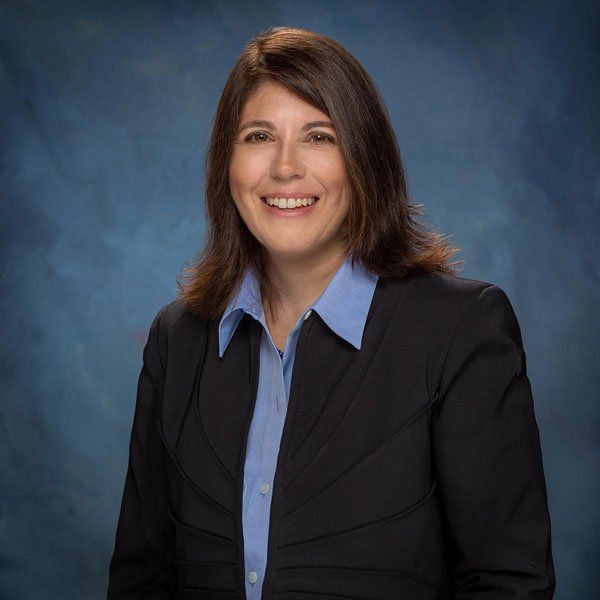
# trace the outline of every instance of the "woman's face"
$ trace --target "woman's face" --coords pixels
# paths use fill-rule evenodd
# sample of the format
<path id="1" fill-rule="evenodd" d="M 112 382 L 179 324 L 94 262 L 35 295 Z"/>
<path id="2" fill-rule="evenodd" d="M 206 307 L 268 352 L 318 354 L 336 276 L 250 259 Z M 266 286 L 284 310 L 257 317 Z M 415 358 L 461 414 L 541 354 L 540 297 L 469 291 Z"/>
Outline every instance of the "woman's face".
<path id="1" fill-rule="evenodd" d="M 240 215 L 251 232 L 266 249 L 269 256 L 287 259 L 317 259 L 330 252 L 339 253 L 341 249 L 340 226 L 349 212 L 350 190 L 336 133 L 327 115 L 277 83 L 264 83 L 247 101 L 242 112 L 233 153 L 229 168 L 229 180 L 231 193 Z M 283 209 L 267 204 L 266 197 L 282 198 L 291 195 L 319 199 L 311 206 Z"/>

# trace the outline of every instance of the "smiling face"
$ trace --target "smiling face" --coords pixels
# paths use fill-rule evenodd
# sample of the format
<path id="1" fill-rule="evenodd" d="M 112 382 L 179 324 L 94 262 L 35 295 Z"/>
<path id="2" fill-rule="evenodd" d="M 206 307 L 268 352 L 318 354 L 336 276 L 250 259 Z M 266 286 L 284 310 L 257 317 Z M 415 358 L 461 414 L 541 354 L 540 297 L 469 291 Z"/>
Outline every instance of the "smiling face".
<path id="1" fill-rule="evenodd" d="M 270 257 L 288 260 L 313 260 L 343 251 L 340 226 L 348 214 L 351 193 L 336 133 L 327 115 L 278 83 L 264 83 L 249 98 L 243 108 L 229 169 L 230 190 L 236 206 L 246 225 L 254 236 L 265 248 Z M 283 209 L 269 204 L 265 198 L 289 196 L 318 197 L 317 201 L 304 207 Z M 276 204 L 283 206 L 281 198 Z"/>

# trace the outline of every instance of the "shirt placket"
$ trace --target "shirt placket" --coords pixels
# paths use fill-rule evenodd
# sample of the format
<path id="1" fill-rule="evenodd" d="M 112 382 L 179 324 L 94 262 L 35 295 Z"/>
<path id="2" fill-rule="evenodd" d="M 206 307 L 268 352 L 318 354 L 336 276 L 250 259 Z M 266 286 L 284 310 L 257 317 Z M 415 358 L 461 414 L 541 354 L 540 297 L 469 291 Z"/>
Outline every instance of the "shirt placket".
<path id="1" fill-rule="evenodd" d="M 256 527 L 256 531 L 264 531 L 265 535 L 258 545 L 262 551 L 256 553 L 265 558 L 261 562 L 260 566 L 248 571 L 247 576 L 251 585 L 248 589 L 248 600 L 260 600 L 266 565 L 272 485 L 275 473 L 280 442 L 285 420 L 286 394 L 282 360 L 276 348 L 269 341 L 269 348 L 272 353 L 272 369 L 269 388 L 269 409 L 266 427 L 264 432 L 263 449 L 258 477 L 252 493 L 250 513 L 250 523 L 266 524 L 266 527 Z"/>

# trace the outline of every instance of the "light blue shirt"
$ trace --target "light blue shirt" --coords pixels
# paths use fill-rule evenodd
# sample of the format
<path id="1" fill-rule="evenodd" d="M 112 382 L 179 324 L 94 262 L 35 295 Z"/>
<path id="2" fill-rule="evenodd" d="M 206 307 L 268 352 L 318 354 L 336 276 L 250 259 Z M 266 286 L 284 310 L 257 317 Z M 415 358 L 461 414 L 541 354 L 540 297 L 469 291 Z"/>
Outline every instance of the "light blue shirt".
<path id="1" fill-rule="evenodd" d="M 282 433 L 286 415 L 297 340 L 303 323 L 315 310 L 333 332 L 343 338 L 359 351 L 366 319 L 377 282 L 378 276 L 366 270 L 359 260 L 352 270 L 349 256 L 343 263 L 320 296 L 299 318 L 295 326 L 288 334 L 283 352 L 276 348 L 267 326 L 261 299 L 260 285 L 250 268 L 246 269 L 239 291 L 227 306 L 219 323 L 219 356 L 222 357 L 245 311 L 263 325 L 260 347 L 260 368 L 256 404 L 248 435 L 244 472 L 243 501 L 243 525 L 246 592 L 248 600 L 260 600 L 267 560 L 267 556 L 271 494 Z"/>

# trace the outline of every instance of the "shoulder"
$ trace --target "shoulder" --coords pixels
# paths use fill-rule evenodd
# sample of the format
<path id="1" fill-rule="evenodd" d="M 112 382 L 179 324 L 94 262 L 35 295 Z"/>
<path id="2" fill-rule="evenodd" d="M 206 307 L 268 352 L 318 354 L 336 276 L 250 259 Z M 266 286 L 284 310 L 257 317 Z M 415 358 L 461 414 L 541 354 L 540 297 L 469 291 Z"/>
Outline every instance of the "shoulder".
<path id="1" fill-rule="evenodd" d="M 494 371 L 498 372 L 502 369 L 516 373 L 525 372 L 525 356 L 521 334 L 521 329 L 511 303 L 505 291 L 492 282 L 434 272 L 411 277 L 400 307 L 408 312 L 410 323 L 407 327 L 415 347 L 423 348 L 428 356 L 429 388 L 437 393 L 447 389 L 457 374 L 469 368 L 486 376 L 491 381 Z"/>
<path id="2" fill-rule="evenodd" d="M 407 295 L 409 302 L 425 304 L 431 312 L 441 315 L 464 315 L 476 305 L 503 307 L 510 307 L 510 301 L 505 291 L 499 286 L 491 282 L 438 272 L 410 275 Z"/>
<path id="3" fill-rule="evenodd" d="M 431 312 L 437 315 L 440 321 L 447 321 L 451 344 L 455 346 L 463 342 L 483 346 L 487 343 L 497 346 L 504 340 L 510 340 L 510 344 L 522 349 L 521 328 L 511 301 L 503 288 L 491 282 L 437 273 L 431 273 L 420 278 L 416 285 L 416 297 L 427 300 L 435 309 Z"/>
<path id="4" fill-rule="evenodd" d="M 442 306 L 448 307 L 456 303 L 461 304 L 478 295 L 486 288 L 493 285 L 491 282 L 453 275 L 435 271 L 415 274 L 409 276 L 409 285 L 411 293 L 423 300 L 434 302 L 439 301 Z"/>
<path id="5" fill-rule="evenodd" d="M 198 327 L 202 326 L 205 322 L 192 313 L 186 302 L 181 298 L 177 297 L 160 308 L 155 318 L 159 318 L 162 328 L 169 332 L 181 328 Z"/>
<path id="6" fill-rule="evenodd" d="M 149 340 L 153 340 L 158 347 L 160 355 L 165 358 L 173 350 L 179 351 L 185 348 L 193 347 L 202 340 L 207 328 L 207 322 L 199 318 L 192 312 L 184 300 L 180 298 L 175 298 L 160 308 L 155 314 L 149 332 Z"/>
<path id="7" fill-rule="evenodd" d="M 402 314 L 407 315 L 420 335 L 431 339 L 432 344 L 444 347 L 454 336 L 459 329 L 465 330 L 474 336 L 480 335 L 481 330 L 510 332 L 513 337 L 520 338 L 519 327 L 513 307 L 505 291 L 499 286 L 491 282 L 438 272 L 430 272 L 409 275 L 404 285 L 400 285 L 400 279 L 392 278 L 402 296 L 397 308 Z"/>

